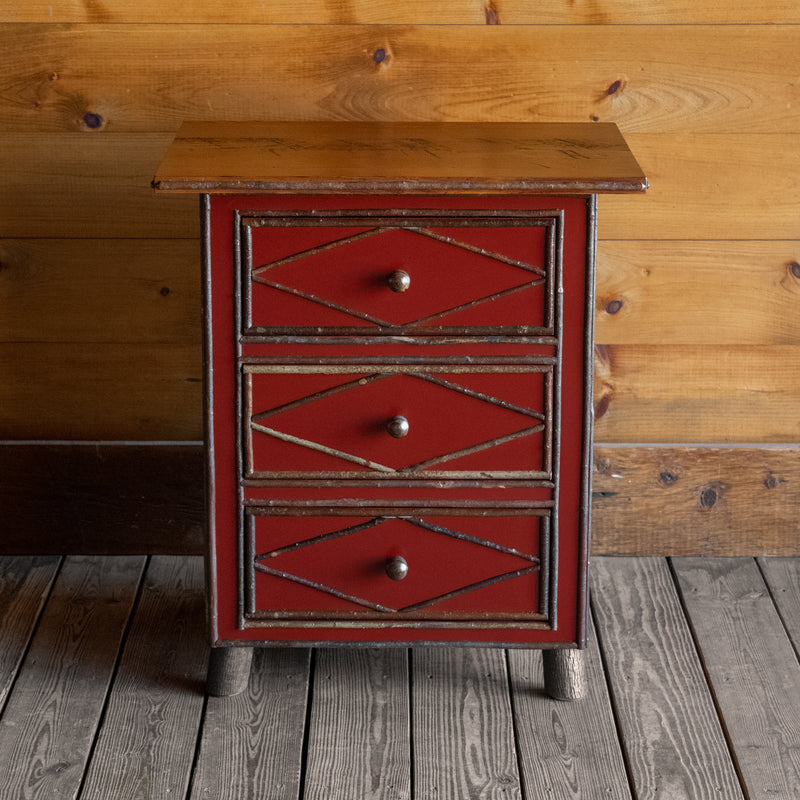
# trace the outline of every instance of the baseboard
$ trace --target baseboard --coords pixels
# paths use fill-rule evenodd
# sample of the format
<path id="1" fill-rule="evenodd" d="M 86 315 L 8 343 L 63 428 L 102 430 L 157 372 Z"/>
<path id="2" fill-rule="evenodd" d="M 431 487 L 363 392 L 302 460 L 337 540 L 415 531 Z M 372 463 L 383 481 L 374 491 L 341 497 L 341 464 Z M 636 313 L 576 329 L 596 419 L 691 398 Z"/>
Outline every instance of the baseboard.
<path id="1" fill-rule="evenodd" d="M 592 553 L 597 554 L 638 555 L 800 555 L 800 446 L 726 447 L 700 446 L 630 446 L 598 445 L 595 449 Z M 0 554 L 200 554 L 204 548 L 204 475 L 202 446 L 196 444 L 30 443 L 0 445 L 0 511 L 3 521 Z"/>
<path id="2" fill-rule="evenodd" d="M 800 555 L 800 445 L 772 446 L 621 446 L 597 445 L 594 452 L 593 552 L 618 555 L 715 556 Z"/>
<path id="3" fill-rule="evenodd" d="M 198 554 L 204 550 L 204 508 L 203 451 L 200 445 L 95 443 L 91 444 L 8 444 L 0 447 L 0 511 L 3 520 L 0 553 L 9 554 Z"/>

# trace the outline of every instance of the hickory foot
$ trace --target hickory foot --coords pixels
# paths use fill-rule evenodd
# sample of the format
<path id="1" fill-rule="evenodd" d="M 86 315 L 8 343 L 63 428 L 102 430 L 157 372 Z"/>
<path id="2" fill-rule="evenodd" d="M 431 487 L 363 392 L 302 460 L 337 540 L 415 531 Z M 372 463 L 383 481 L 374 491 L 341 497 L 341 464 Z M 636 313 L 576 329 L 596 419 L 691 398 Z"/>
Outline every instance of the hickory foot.
<path id="1" fill-rule="evenodd" d="M 247 687 L 253 654 L 253 647 L 227 647 L 213 648 L 210 654 L 207 678 L 207 688 L 209 695 L 217 697 L 235 695 L 240 693 Z"/>
<path id="2" fill-rule="evenodd" d="M 583 651 L 575 649 L 542 650 L 544 673 L 545 691 L 551 698 L 559 700 L 579 700 L 586 694 L 586 679 L 584 665 Z"/>

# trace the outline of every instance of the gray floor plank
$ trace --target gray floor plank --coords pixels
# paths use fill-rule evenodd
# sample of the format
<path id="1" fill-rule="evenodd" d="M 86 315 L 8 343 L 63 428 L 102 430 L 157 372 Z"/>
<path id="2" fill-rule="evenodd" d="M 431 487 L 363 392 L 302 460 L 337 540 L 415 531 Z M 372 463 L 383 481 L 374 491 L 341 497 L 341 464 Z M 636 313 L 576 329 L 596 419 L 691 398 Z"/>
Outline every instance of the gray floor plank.
<path id="1" fill-rule="evenodd" d="M 413 651 L 412 692 L 412 707 L 414 754 L 415 800 L 434 800 L 478 798 L 521 799 L 521 784 L 516 754 L 507 667 L 504 650 L 476 648 L 423 648 Z"/>
<path id="2" fill-rule="evenodd" d="M 204 702 L 204 679 L 209 647 L 206 643 L 202 559 L 198 557 L 172 556 L 153 556 L 148 567 L 142 591 L 116 678 L 111 691 L 106 713 L 80 800 L 159 800 L 170 797 L 181 798 L 185 796 L 194 758 Z"/>
<path id="3" fill-rule="evenodd" d="M 739 763 L 739 767 L 750 797 L 800 798 L 800 665 L 756 563 L 752 558 L 728 558 L 710 559 L 680 558 L 673 561 L 686 606 L 699 642 L 703 659 Z"/>
<path id="4" fill-rule="evenodd" d="M 794 646 L 795 651 L 800 657 L 800 558 L 759 558 L 758 562 L 765 577 L 784 625 Z"/>
<path id="5" fill-rule="evenodd" d="M 246 692 L 230 697 L 209 697 L 203 728 L 201 745 L 191 793 L 191 800 L 296 800 L 299 796 L 299 789 L 308 693 L 310 650 L 303 648 L 258 648 L 255 653 Z"/>
<path id="6" fill-rule="evenodd" d="M 600 797 L 621 800 L 631 797 L 625 764 L 615 724 L 596 637 L 592 629 L 587 649 L 583 653 L 587 676 L 587 695 L 577 702 L 561 702 L 553 700 L 545 694 L 541 650 L 509 650 L 509 658 L 514 714 L 525 798 L 546 798 L 550 800 L 595 800 Z"/>
<path id="7" fill-rule="evenodd" d="M 0 712 L 4 706 L 10 689 L 27 648 L 61 561 L 60 556 L 44 557 L 17 556 L 0 558 Z"/>
<path id="8" fill-rule="evenodd" d="M 674 559 L 679 592 L 666 560 L 657 558 L 596 558 L 592 566 L 592 605 L 599 631 L 588 652 L 589 697 L 575 703 L 558 703 L 543 695 L 540 652 L 426 648 L 413 651 L 410 668 L 406 650 L 304 649 L 258 650 L 247 693 L 231 698 L 209 698 L 202 718 L 206 650 L 200 559 L 152 558 L 131 619 L 145 561 L 139 557 L 68 557 L 59 570 L 60 558 L 0 558 L 0 702 L 8 694 L 0 723 L 0 799 L 181 798 L 227 800 L 412 800 L 630 798 L 601 669 L 605 666 L 637 800 L 742 800 L 742 779 L 749 797 L 800 798 L 800 559 Z M 309 738 L 304 744 L 310 659 L 317 660 Z M 193 778 L 188 786 L 198 733 L 203 733 Z M 303 795 L 301 759 L 308 750 Z M 735 751 L 738 779 L 728 747 Z"/>
<path id="9" fill-rule="evenodd" d="M 407 800 L 410 796 L 410 750 L 407 651 L 400 649 L 349 649 L 321 649 L 317 651 L 314 675 L 313 700 L 308 738 L 308 755 L 304 799 L 311 800 Z"/>
<path id="10" fill-rule="evenodd" d="M 693 800 L 742 798 L 742 792 L 679 598 L 665 558 L 595 558 L 592 564 L 592 604 L 596 617 L 600 644 L 605 658 L 637 800 L 685 798 Z"/>
<path id="11" fill-rule="evenodd" d="M 74 798 L 79 788 L 117 659 L 120 645 L 135 599 L 145 561 L 144 557 L 68 557 L 55 584 L 17 681 L 10 695 L 0 726 L 0 797 L 17 800 Z"/>

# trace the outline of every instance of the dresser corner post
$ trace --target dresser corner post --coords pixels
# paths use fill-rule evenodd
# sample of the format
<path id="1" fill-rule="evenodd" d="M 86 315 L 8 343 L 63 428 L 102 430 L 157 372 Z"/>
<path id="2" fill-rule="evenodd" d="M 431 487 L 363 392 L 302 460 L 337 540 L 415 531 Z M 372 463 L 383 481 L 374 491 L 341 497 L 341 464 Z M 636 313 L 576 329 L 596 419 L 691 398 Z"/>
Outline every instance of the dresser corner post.
<path id="1" fill-rule="evenodd" d="M 221 697 L 239 694 L 246 689 L 248 683 L 254 648 L 247 646 L 230 646 L 213 648 L 210 653 L 207 677 L 207 690 L 209 695 L 215 697 Z"/>
<path id="2" fill-rule="evenodd" d="M 581 699 L 585 696 L 587 689 L 587 684 L 583 650 L 573 649 L 542 650 L 545 688 L 546 693 L 552 698 L 557 700 L 572 701 Z"/>

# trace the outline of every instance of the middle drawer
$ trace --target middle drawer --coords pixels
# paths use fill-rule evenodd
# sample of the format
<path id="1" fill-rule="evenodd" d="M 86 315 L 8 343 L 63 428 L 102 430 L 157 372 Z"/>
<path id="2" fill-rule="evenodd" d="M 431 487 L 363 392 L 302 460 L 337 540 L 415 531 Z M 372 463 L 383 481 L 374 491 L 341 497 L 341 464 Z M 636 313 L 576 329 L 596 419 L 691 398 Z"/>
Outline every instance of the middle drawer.
<path id="1" fill-rule="evenodd" d="M 338 479 L 504 479 L 551 480 L 553 468 L 554 365 L 550 363 L 517 365 L 411 364 L 364 365 L 352 364 L 303 365 L 245 363 L 242 369 L 244 478 L 252 480 L 281 478 Z"/>

